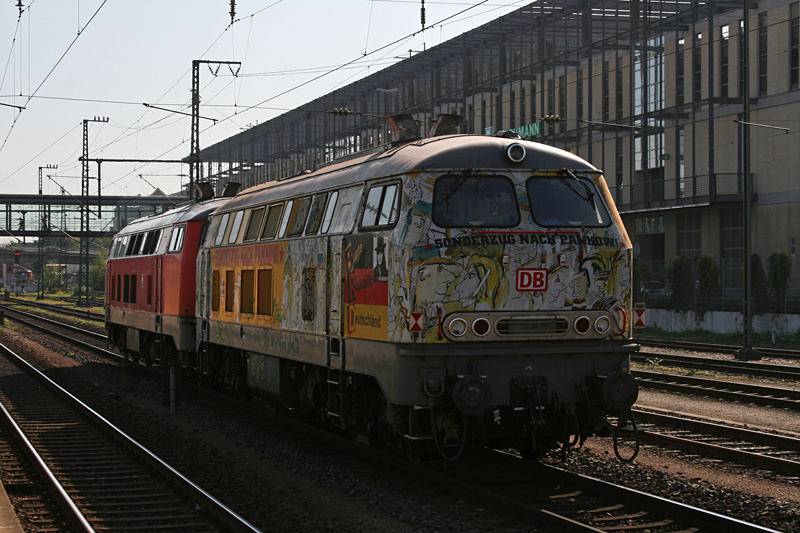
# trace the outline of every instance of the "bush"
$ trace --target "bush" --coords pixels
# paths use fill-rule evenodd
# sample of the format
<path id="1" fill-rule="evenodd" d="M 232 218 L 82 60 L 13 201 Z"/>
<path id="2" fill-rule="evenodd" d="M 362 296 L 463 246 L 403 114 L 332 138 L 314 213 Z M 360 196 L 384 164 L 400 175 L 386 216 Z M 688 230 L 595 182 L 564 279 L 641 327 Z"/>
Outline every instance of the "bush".
<path id="1" fill-rule="evenodd" d="M 685 310 L 689 308 L 693 299 L 694 271 L 692 259 L 678 256 L 674 258 L 666 270 L 666 275 L 671 287 L 671 300 L 675 309 Z"/>
<path id="2" fill-rule="evenodd" d="M 779 301 L 783 301 L 791 279 L 791 275 L 792 259 L 789 253 L 784 252 L 782 253 L 774 253 L 768 258 L 769 270 L 769 286 L 775 299 Z"/>

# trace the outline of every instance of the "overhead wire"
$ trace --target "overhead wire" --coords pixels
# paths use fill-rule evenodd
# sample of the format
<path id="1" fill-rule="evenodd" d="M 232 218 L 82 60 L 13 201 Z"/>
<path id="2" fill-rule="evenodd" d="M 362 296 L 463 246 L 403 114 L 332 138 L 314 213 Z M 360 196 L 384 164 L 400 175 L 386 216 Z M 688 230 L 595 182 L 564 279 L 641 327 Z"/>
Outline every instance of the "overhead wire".
<path id="1" fill-rule="evenodd" d="M 44 78 L 30 95 L 26 101 L 25 105 L 30 102 L 31 98 L 36 95 L 66 56 L 83 32 L 81 30 L 75 37 Z M 3 150 L 13 130 L 22 114 L 21 110 L 14 119 L 9 130 L 0 147 L 0 153 Z M 87 22 L 83 29 L 84 30 L 88 27 L 100 11 L 106 4 L 108 0 L 103 0 L 102 4 L 97 9 Z"/>

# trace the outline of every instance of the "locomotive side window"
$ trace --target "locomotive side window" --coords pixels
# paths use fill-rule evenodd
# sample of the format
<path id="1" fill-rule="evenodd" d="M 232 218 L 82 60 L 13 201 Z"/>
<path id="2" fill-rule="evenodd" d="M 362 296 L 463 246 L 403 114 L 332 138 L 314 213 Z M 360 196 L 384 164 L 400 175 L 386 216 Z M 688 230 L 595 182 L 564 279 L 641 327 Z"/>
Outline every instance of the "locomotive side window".
<path id="1" fill-rule="evenodd" d="M 318 232 L 324 212 L 323 211 L 327 197 L 327 193 L 322 193 L 324 194 L 315 195 L 312 202 L 307 224 L 305 230 L 304 235 L 314 235 Z"/>
<path id="2" fill-rule="evenodd" d="M 231 229 L 230 234 L 228 238 L 228 244 L 232 244 L 236 242 L 238 238 L 242 222 L 244 211 L 240 209 L 235 215 L 233 220 Z"/>
<path id="3" fill-rule="evenodd" d="M 125 256 L 131 256 L 137 254 L 141 243 L 141 234 L 135 234 L 129 238 L 127 247 L 125 252 Z"/>
<path id="4" fill-rule="evenodd" d="M 244 241 L 247 242 L 257 239 L 265 211 L 265 207 L 257 207 L 252 210 L 245 234 Z"/>
<path id="5" fill-rule="evenodd" d="M 214 243 L 216 245 L 222 244 L 226 229 L 229 217 L 228 213 L 223 215 L 217 230 L 217 234 Z"/>
<path id="6" fill-rule="evenodd" d="M 174 228 L 173 231 L 168 249 L 168 252 L 172 253 L 179 252 L 182 247 L 184 236 L 185 226 L 181 225 Z"/>
<path id="7" fill-rule="evenodd" d="M 339 191 L 333 191 L 328 200 L 327 206 L 324 213 L 322 222 L 321 233 L 326 234 L 330 228 L 330 226 L 335 209 L 337 200 L 339 195 Z"/>
<path id="8" fill-rule="evenodd" d="M 257 313 L 260 315 L 271 315 L 272 305 L 272 269 L 259 269 L 258 274 L 257 301 Z"/>
<path id="9" fill-rule="evenodd" d="M 137 281 L 139 275 L 133 274 L 130 277 L 130 300 L 129 298 L 130 303 L 136 303 Z"/>
<path id="10" fill-rule="evenodd" d="M 265 225 L 260 238 L 263 239 L 273 239 L 276 234 L 283 204 L 272 204 L 269 208 Z"/>
<path id="11" fill-rule="evenodd" d="M 611 223 L 609 214 L 599 194 L 591 181 L 571 176 L 554 176 L 541 178 L 529 178 L 526 185 L 533 218 L 536 223 L 544 227 L 598 227 L 607 226 Z"/>
<path id="12" fill-rule="evenodd" d="M 225 312 L 233 312 L 234 302 L 235 275 L 235 271 L 231 270 L 225 271 Z"/>
<path id="13" fill-rule="evenodd" d="M 290 219 L 289 230 L 286 236 L 291 237 L 296 237 L 302 235 L 308 216 L 311 204 L 311 197 L 305 197 L 296 202 Z"/>
<path id="14" fill-rule="evenodd" d="M 442 175 L 435 181 L 434 188 L 432 214 L 433 223 L 441 227 L 512 227 L 517 225 L 520 219 L 514 185 L 509 178 L 498 176 Z"/>
<path id="15" fill-rule="evenodd" d="M 212 311 L 218 312 L 220 308 L 220 274 L 219 270 L 214 270 L 212 273 L 212 296 L 211 301 Z"/>
<path id="16" fill-rule="evenodd" d="M 162 233 L 161 229 L 156 230 L 152 230 L 147 233 L 142 247 L 141 254 L 144 255 L 149 255 L 153 254 L 157 251 L 160 241 Z"/>
<path id="17" fill-rule="evenodd" d="M 286 230 L 288 226 L 290 216 L 292 212 L 293 200 L 289 200 L 286 204 L 281 221 L 280 226 L 278 233 L 278 237 L 281 238 L 286 234 Z"/>
<path id="18" fill-rule="evenodd" d="M 339 195 L 338 204 L 335 210 L 335 219 L 330 230 L 331 233 L 345 233 L 351 230 L 356 219 L 363 188 L 360 186 L 343 189 Z"/>
<path id="19" fill-rule="evenodd" d="M 361 223 L 362 227 L 372 227 L 387 226 L 396 222 L 398 210 L 399 191 L 399 187 L 397 183 L 394 183 L 386 185 L 382 185 L 371 188 L 368 193 L 364 212 Z"/>
<path id="20" fill-rule="evenodd" d="M 240 298 L 240 309 L 242 313 L 254 314 L 255 300 L 254 286 L 255 274 L 254 270 L 242 270 L 241 274 L 242 278 Z"/>

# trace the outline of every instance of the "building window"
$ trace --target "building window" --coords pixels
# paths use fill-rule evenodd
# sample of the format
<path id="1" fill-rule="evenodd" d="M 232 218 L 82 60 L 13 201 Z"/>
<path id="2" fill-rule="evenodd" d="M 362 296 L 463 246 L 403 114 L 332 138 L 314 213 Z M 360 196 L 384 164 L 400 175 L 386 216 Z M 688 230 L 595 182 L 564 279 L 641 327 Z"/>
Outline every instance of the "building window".
<path id="1" fill-rule="evenodd" d="M 579 122 L 578 127 L 583 119 L 584 115 L 583 109 L 584 105 L 584 96 L 582 74 L 582 70 L 578 69 L 576 75 L 577 73 L 576 86 L 576 117 Z"/>
<path id="2" fill-rule="evenodd" d="M 698 212 L 681 214 L 677 219 L 677 256 L 693 258 L 701 256 L 701 214 Z"/>
<path id="3" fill-rule="evenodd" d="M 607 123 L 610 119 L 610 112 L 609 108 L 610 104 L 609 85 L 609 81 L 608 62 L 603 63 L 602 78 L 602 121 Z"/>
<path id="4" fill-rule="evenodd" d="M 567 108 L 567 86 L 566 75 L 561 75 L 558 80 L 558 110 L 557 114 L 561 117 L 565 117 L 568 115 Z M 562 133 L 566 128 L 564 122 L 561 122 L 558 129 Z"/>
<path id="5" fill-rule="evenodd" d="M 697 34 L 692 52 L 693 62 L 693 77 L 692 82 L 693 102 L 698 103 L 702 100 L 702 81 L 704 76 L 702 62 L 702 50 L 701 46 L 702 42 L 702 34 Z"/>
<path id="6" fill-rule="evenodd" d="M 721 283 L 724 288 L 741 288 L 741 275 L 740 271 L 743 266 L 744 252 L 743 246 L 744 236 L 741 209 L 731 209 L 720 212 L 720 251 Z"/>
<path id="7" fill-rule="evenodd" d="M 685 186 L 685 133 L 684 126 L 678 126 L 677 129 L 677 175 L 679 186 L 679 195 L 682 199 L 686 195 Z"/>
<path id="8" fill-rule="evenodd" d="M 510 101 L 509 112 L 510 116 L 509 127 L 511 128 L 515 128 L 517 124 L 516 117 L 516 102 L 517 96 L 515 91 L 510 91 Z"/>
<path id="9" fill-rule="evenodd" d="M 790 89 L 796 89 L 800 87 L 800 3 L 794 3 L 790 5 L 790 62 Z"/>
<path id="10" fill-rule="evenodd" d="M 682 106 L 685 102 L 684 83 L 685 85 L 685 66 L 684 49 L 685 41 L 684 39 L 680 39 L 677 46 L 676 65 L 676 106 Z"/>
<path id="11" fill-rule="evenodd" d="M 768 24 L 767 13 L 760 13 L 758 17 L 758 22 L 759 26 L 758 31 L 758 87 L 759 95 L 763 96 L 767 94 L 767 75 L 768 53 Z"/>
<path id="12" fill-rule="evenodd" d="M 725 25 L 721 28 L 720 51 L 720 97 L 725 98 L 729 97 L 729 47 L 730 25 Z"/>
<path id="13" fill-rule="evenodd" d="M 623 72 L 621 68 L 617 68 L 615 71 L 615 104 L 616 120 L 620 121 L 623 117 Z"/>
<path id="14" fill-rule="evenodd" d="M 615 175 L 616 187 L 618 192 L 617 197 L 617 202 L 624 204 L 627 202 L 624 196 L 624 138 L 617 137 L 615 141 Z"/>
<path id="15" fill-rule="evenodd" d="M 530 123 L 527 116 L 526 99 L 526 90 L 524 87 L 520 89 L 520 121 L 521 125 L 526 125 Z"/>
<path id="16" fill-rule="evenodd" d="M 744 35 L 744 20 L 739 20 L 739 50 L 738 54 L 739 70 L 739 94 L 743 96 L 747 71 L 746 67 L 744 51 L 745 38 Z"/>

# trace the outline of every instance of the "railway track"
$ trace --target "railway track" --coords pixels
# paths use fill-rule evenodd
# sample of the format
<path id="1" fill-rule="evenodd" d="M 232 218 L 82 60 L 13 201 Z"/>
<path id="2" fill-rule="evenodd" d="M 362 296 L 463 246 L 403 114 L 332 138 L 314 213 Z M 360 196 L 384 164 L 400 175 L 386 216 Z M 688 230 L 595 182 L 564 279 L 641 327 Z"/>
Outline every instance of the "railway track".
<path id="1" fill-rule="evenodd" d="M 637 341 L 644 346 L 649 347 L 655 347 L 719 353 L 730 354 L 736 354 L 742 347 L 742 345 L 707 343 L 690 341 L 664 340 L 656 339 L 638 338 Z M 771 357 L 794 360 L 800 360 L 800 350 L 786 349 L 767 347 L 753 347 L 767 357 Z"/>
<path id="2" fill-rule="evenodd" d="M 519 519 L 559 531 L 582 531 L 646 529 L 652 532 L 699 529 L 713 531 L 771 531 L 764 528 L 615 485 L 544 465 L 537 465 L 501 454 L 501 459 L 493 459 L 490 463 L 483 457 L 475 466 L 444 471 L 409 469 L 405 459 L 387 461 L 386 452 L 379 452 L 369 460 L 378 465 L 370 468 L 383 469 L 392 464 L 388 477 L 408 476 L 406 483 L 422 483 L 428 491 L 433 483 L 440 484 L 439 494 L 457 489 L 465 497 L 473 498 L 479 507 L 489 502 L 505 512 Z M 327 461 L 346 462 L 345 457 L 364 457 L 372 454 L 374 450 L 358 447 L 355 451 L 347 443 L 341 457 L 326 458 Z M 53 327 L 43 327 L 44 332 L 52 332 Z M 327 454 L 333 446 L 324 445 Z M 495 460 L 502 461 L 503 469 Z"/>
<path id="3" fill-rule="evenodd" d="M 766 406 L 791 409 L 800 409 L 800 390 L 751 384 L 732 381 L 727 381 L 647 371 L 636 369 L 632 373 L 641 387 L 677 392 L 684 394 L 692 394 Z"/>
<path id="4" fill-rule="evenodd" d="M 753 430 L 722 423 L 699 420 L 676 416 L 670 413 L 648 410 L 634 409 L 633 413 L 637 421 L 640 436 L 643 442 L 665 448 L 678 449 L 739 464 L 745 464 L 772 471 L 791 480 L 800 480 L 800 438 Z"/>
<path id="5" fill-rule="evenodd" d="M 12 307 L 0 305 L 0 310 L 3 310 L 8 318 L 26 326 L 59 338 L 68 342 L 75 343 L 86 349 L 95 350 L 107 344 L 107 336 L 81 327 L 74 326 L 38 315 L 32 313 L 28 313 Z M 85 342 L 75 338 L 74 334 L 88 339 L 92 342 Z M 60 334 L 59 330 L 65 332 Z"/>
<path id="6" fill-rule="evenodd" d="M 0 345 L 0 399 L 3 405 L 4 420 L 39 471 L 72 524 L 79 530 L 87 531 L 109 529 L 119 530 L 146 529 L 157 531 L 257 531 L 254 527 L 112 425 L 87 406 L 25 362 L 5 346 Z"/>
<path id="7" fill-rule="evenodd" d="M 10 304 L 29 307 L 55 312 L 59 314 L 78 318 L 87 319 L 93 321 L 103 322 L 105 318 L 103 313 L 94 312 L 88 309 L 79 309 L 63 305 L 51 304 L 29 300 L 18 298 L 12 298 L 6 301 Z"/>
<path id="8" fill-rule="evenodd" d="M 493 455 L 479 454 L 468 466 L 455 472 L 437 473 L 442 483 L 454 490 L 458 490 L 505 508 L 511 513 L 520 516 L 533 516 L 555 531 L 646 531 L 653 533 L 680 531 L 724 531 L 728 533 L 772 531 L 766 528 L 632 489 L 565 470 L 558 467 L 521 460 L 516 456 L 496 451 Z"/>
<path id="9" fill-rule="evenodd" d="M 656 364 L 660 366 L 671 366 L 753 376 L 757 376 L 776 379 L 800 380 L 800 366 L 788 366 L 753 362 L 733 361 L 686 355 L 680 355 L 665 353 L 640 352 L 631 356 L 631 361 L 643 364 Z"/>

